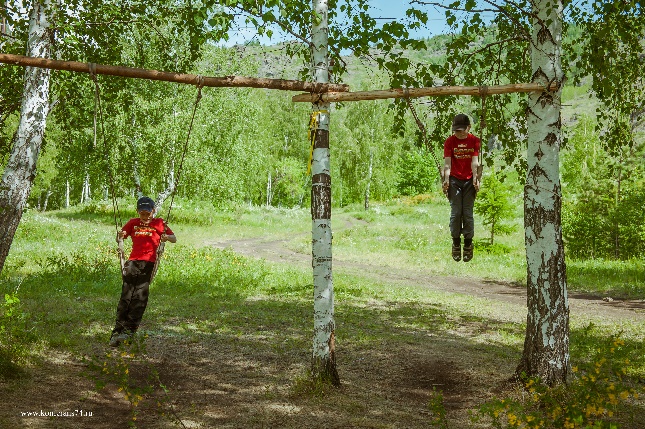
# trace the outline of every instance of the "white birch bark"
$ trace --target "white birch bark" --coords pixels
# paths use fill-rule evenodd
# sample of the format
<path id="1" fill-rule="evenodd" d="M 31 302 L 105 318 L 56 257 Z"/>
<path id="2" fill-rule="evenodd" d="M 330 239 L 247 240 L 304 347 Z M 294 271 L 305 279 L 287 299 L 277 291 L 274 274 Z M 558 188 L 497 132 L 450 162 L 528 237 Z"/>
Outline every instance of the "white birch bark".
<path id="1" fill-rule="evenodd" d="M 373 167 L 373 152 L 374 151 L 370 150 L 370 159 L 368 169 L 367 183 L 366 188 L 364 202 L 364 208 L 366 211 L 369 210 L 370 198 L 370 189 L 372 177 Z"/>
<path id="2" fill-rule="evenodd" d="M 49 100 L 50 71 L 48 69 L 25 67 L 24 85 L 19 124 L 13 139 L 11 153 L 0 182 L 0 271 L 2 270 L 14 236 L 29 196 L 36 173 L 37 161 L 43 138 L 48 114 L 50 109 Z M 50 58 L 51 38 L 50 26 L 48 15 L 51 8 L 51 0 L 41 0 L 33 3 L 30 13 L 29 34 L 27 56 Z"/>
<path id="3" fill-rule="evenodd" d="M 561 143 L 561 87 L 563 80 L 561 65 L 562 0 L 539 0 L 534 6 L 532 49 L 532 82 L 538 82 L 547 88 L 552 81 L 558 84 L 558 90 L 531 94 L 529 98 L 528 121 L 527 178 L 525 188 L 525 236 L 527 267 L 528 308 L 526 336 L 522 360 L 517 369 L 517 374 L 540 378 L 542 382 L 550 385 L 566 381 L 569 370 L 569 311 L 561 223 L 561 188 L 559 174 L 559 151 Z"/>
<path id="4" fill-rule="evenodd" d="M 164 203 L 167 198 L 171 196 L 175 192 L 177 184 L 175 178 L 174 161 L 171 161 L 169 173 L 165 189 L 158 194 L 155 202 L 158 214 L 158 216 L 161 216 L 161 211 Z M 139 185 L 137 193 L 137 198 L 144 196 Z M 170 219 L 166 219 L 167 222 Z"/>
<path id="5" fill-rule="evenodd" d="M 311 201 L 312 223 L 312 257 L 314 292 L 314 329 L 312 371 L 314 376 L 331 381 L 335 385 L 340 384 L 335 361 L 335 339 L 334 298 L 332 272 L 331 190 L 329 136 L 329 103 L 320 102 L 312 105 L 313 112 L 318 118 L 318 127 L 315 132 L 312 166 L 312 197 Z M 328 0 L 313 0 L 313 7 L 315 14 L 312 30 L 312 64 L 315 83 L 329 83 L 328 30 Z"/>

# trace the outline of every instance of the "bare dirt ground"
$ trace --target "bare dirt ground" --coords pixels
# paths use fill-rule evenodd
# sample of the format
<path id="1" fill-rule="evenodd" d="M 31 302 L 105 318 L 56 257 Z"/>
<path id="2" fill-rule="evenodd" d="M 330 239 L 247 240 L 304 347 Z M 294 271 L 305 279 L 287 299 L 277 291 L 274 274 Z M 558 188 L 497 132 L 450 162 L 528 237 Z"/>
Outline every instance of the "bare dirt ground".
<path id="1" fill-rule="evenodd" d="M 519 357 L 500 349 L 498 360 L 485 356 L 487 345 L 470 342 L 468 336 L 436 337 L 402 346 L 393 347 L 385 341 L 377 352 L 339 346 L 338 361 L 342 385 L 340 389 L 319 396 L 299 395 L 294 387 L 306 371 L 310 356 L 306 347 L 290 347 L 286 342 L 268 341 L 260 335 L 227 335 L 187 336 L 149 331 L 144 358 L 118 358 L 110 362 L 125 362 L 132 384 L 151 387 L 136 407 L 126 400 L 117 383 L 108 384 L 104 389 L 96 389 L 86 362 L 69 356 L 51 355 L 44 364 L 30 369 L 28 377 L 0 383 L 0 428 L 154 428 L 429 428 L 434 415 L 428 405 L 440 390 L 451 429 L 475 427 L 469 420 L 469 411 L 485 400 L 511 388 L 508 379 Z M 525 288 L 502 283 L 463 278 L 432 277 L 419 272 L 387 268 L 334 259 L 334 268 L 340 270 L 358 270 L 385 282 L 473 296 L 504 304 L 505 314 L 499 317 L 520 323 L 526 314 Z M 229 248 L 241 254 L 277 263 L 311 265 L 310 255 L 290 251 L 285 240 L 244 239 L 207 243 L 219 248 Z M 579 296 L 570 296 L 571 313 L 620 320 L 645 321 L 644 301 L 603 301 L 601 297 Z M 111 349 L 97 344 L 93 359 L 102 360 Z M 645 422 L 637 422 L 635 427 L 645 427 Z"/>
<path id="2" fill-rule="evenodd" d="M 526 288 L 508 283 L 456 277 L 430 276 L 419 271 L 385 268 L 376 264 L 370 265 L 344 261 L 335 257 L 333 263 L 335 268 L 348 269 L 389 282 L 429 288 L 435 290 L 481 297 L 516 305 L 526 308 Z M 223 249 L 227 248 L 244 255 L 273 262 L 293 264 L 311 267 L 311 255 L 295 252 L 287 247 L 287 240 L 269 240 L 258 238 L 250 239 L 222 241 L 209 243 L 215 247 Z M 645 300 L 623 300 L 584 294 L 569 293 L 569 300 L 572 313 L 603 315 L 612 319 L 631 319 L 645 321 Z M 523 309 L 520 313 L 526 313 Z"/>

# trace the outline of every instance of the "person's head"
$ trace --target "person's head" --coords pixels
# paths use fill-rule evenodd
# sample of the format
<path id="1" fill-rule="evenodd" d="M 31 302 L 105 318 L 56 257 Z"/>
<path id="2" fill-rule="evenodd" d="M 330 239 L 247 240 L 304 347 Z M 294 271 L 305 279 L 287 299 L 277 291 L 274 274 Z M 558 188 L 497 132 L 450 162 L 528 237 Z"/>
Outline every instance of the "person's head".
<path id="1" fill-rule="evenodd" d="M 155 201 L 148 197 L 144 196 L 139 198 L 137 202 L 137 211 L 141 220 L 144 221 L 149 221 L 153 216 L 155 212 Z"/>
<path id="2" fill-rule="evenodd" d="M 471 127 L 470 118 L 465 114 L 461 113 L 456 115 L 453 119 L 452 126 L 452 131 L 457 137 L 462 139 L 467 137 Z"/>

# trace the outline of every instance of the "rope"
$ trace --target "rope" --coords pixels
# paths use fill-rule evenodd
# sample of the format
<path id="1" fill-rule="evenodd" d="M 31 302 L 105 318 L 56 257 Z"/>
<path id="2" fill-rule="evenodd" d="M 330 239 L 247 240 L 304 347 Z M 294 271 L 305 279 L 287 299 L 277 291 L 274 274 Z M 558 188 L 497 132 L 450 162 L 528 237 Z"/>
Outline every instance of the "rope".
<path id="1" fill-rule="evenodd" d="M 441 166 L 434 152 L 434 149 L 428 138 L 426 128 L 419 118 L 413 106 L 409 97 L 409 92 L 407 88 L 404 88 L 405 99 L 418 127 L 421 131 L 426 148 L 431 155 L 436 165 L 440 177 L 442 180 L 443 176 Z"/>
<path id="2" fill-rule="evenodd" d="M 196 85 L 198 89 L 196 99 L 194 103 L 193 110 L 189 127 L 185 143 L 184 144 L 180 164 L 177 173 L 177 177 L 171 195 L 171 199 L 166 218 L 164 221 L 164 234 L 166 231 L 167 225 L 168 225 L 176 191 L 178 188 L 184 161 L 187 151 L 189 142 L 193 127 L 197 108 L 202 96 L 202 89 L 204 85 L 204 77 L 198 74 Z M 160 261 L 165 249 L 165 242 L 160 242 L 156 253 L 157 257 L 154 264 L 150 280 L 150 284 L 151 284 L 157 272 Z"/>
<path id="3" fill-rule="evenodd" d="M 484 85 L 479 86 L 479 92 L 481 99 L 480 129 L 481 135 L 482 133 L 481 140 L 483 142 L 487 142 L 484 138 L 484 131 L 487 125 L 486 122 L 486 97 L 488 94 L 488 86 Z M 476 174 L 477 180 L 481 185 L 481 180 L 483 172 L 483 156 L 484 148 L 482 144 L 479 151 L 479 163 Z"/>
<path id="4" fill-rule="evenodd" d="M 318 128 L 319 124 L 319 118 L 318 120 L 320 114 L 329 114 L 329 110 L 320 110 L 312 112 L 309 124 L 308 137 L 310 144 L 310 153 L 307 170 L 306 176 L 310 176 L 313 160 L 313 155 L 315 140 L 315 132 Z"/>
<path id="5" fill-rule="evenodd" d="M 115 191 L 114 178 L 112 172 L 107 143 L 105 137 L 105 131 L 100 94 L 100 88 L 96 74 L 96 63 L 89 63 L 90 76 L 94 84 L 95 92 L 94 127 L 94 147 L 96 147 L 97 133 L 97 112 L 101 128 L 104 150 L 104 154 L 110 186 L 110 190 L 113 208 L 115 230 L 118 238 L 119 226 L 122 222 Z M 118 239 L 118 251 L 120 262 L 122 275 L 125 275 L 125 257 L 122 239 Z"/>
<path id="6" fill-rule="evenodd" d="M 180 164 L 177 171 L 177 175 L 175 185 L 171 194 L 171 201 L 168 210 L 165 223 L 169 223 L 172 208 L 176 191 L 179 185 L 180 180 L 184 162 L 188 147 L 189 142 L 193 127 L 197 108 L 200 101 L 202 97 L 202 89 L 204 85 L 204 77 L 198 74 L 196 85 L 198 89 L 196 99 L 194 103 L 193 110 L 189 127 L 186 139 L 183 148 Z"/>

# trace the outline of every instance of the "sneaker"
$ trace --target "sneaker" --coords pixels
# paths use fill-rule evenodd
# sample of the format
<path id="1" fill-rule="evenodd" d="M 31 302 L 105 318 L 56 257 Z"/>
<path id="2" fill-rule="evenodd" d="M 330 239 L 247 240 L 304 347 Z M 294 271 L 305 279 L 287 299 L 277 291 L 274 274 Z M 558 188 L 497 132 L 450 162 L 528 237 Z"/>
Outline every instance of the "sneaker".
<path id="1" fill-rule="evenodd" d="M 464 262 L 469 262 L 473 257 L 473 244 L 469 244 L 471 245 L 465 245 L 463 251 L 463 258 Z"/>
<path id="2" fill-rule="evenodd" d="M 112 347 L 118 347 L 121 343 L 129 338 L 129 336 L 126 332 L 116 333 L 117 332 L 113 333 L 110 339 L 109 345 Z"/>
<path id="3" fill-rule="evenodd" d="M 452 247 L 452 257 L 454 261 L 459 262 L 461 259 L 461 245 L 457 245 L 453 244 Z"/>

